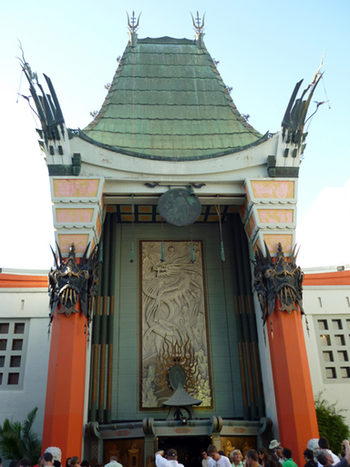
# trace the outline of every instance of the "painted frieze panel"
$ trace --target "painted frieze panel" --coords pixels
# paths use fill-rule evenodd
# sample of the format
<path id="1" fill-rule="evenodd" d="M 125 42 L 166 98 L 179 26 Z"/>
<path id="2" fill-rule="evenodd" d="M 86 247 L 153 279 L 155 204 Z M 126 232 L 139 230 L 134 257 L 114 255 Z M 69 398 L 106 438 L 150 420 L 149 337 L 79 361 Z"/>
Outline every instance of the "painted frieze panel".
<path id="1" fill-rule="evenodd" d="M 202 251 L 202 243 L 198 241 L 140 241 L 141 284 L 140 317 L 141 346 L 140 353 L 140 409 L 159 408 L 174 393 L 174 384 L 169 375 L 169 370 L 174 366 L 182 366 L 180 374 L 185 374 L 185 380 L 180 380 L 187 392 L 193 397 L 202 401 L 201 407 L 212 407 L 212 395 L 210 377 L 204 273 Z"/>

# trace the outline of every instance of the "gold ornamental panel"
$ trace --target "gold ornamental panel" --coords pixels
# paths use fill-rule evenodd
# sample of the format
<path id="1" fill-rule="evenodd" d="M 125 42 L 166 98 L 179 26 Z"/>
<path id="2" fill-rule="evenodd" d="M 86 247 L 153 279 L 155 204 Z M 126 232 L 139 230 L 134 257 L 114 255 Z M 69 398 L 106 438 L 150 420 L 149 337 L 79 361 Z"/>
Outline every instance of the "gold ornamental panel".
<path id="1" fill-rule="evenodd" d="M 141 241 L 140 248 L 141 262 L 141 300 L 140 327 L 141 331 L 140 380 L 140 403 L 141 409 L 159 408 L 174 393 L 168 377 L 168 372 L 172 366 L 181 365 L 186 376 L 185 387 L 190 395 L 202 401 L 201 407 L 212 407 L 212 394 L 210 380 L 209 358 L 203 260 L 201 241 Z"/>

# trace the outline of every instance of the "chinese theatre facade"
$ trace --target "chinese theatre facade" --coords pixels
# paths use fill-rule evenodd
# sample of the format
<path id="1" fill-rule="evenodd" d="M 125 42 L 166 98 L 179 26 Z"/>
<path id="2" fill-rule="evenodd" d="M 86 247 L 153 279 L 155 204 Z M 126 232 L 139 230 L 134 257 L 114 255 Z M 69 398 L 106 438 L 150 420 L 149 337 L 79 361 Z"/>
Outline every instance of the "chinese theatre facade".
<path id="1" fill-rule="evenodd" d="M 213 442 L 228 454 L 234 447 L 244 449 L 260 445 L 277 436 L 292 449 L 294 459 L 300 460 L 308 439 L 319 436 L 302 327 L 301 271 L 295 263 L 294 244 L 298 170 L 304 146 L 304 125 L 311 97 L 321 75 L 316 74 L 310 86 L 298 98 L 301 82 L 296 85 L 278 133 L 261 135 L 240 115 L 205 46 L 200 18 L 195 19 L 196 39 L 137 38 L 138 21 L 133 17 L 129 22 L 130 38 L 100 111 L 83 131 L 67 129 L 51 80 L 45 76 L 46 93 L 24 59 L 22 64 L 40 120 L 40 144 L 46 156 L 51 186 L 56 241 L 55 262 L 50 274 L 51 342 L 43 440 L 43 447 L 60 446 L 64 456 L 82 455 L 94 463 L 105 461 L 116 454 L 124 466 L 152 465 L 155 449 L 177 447 L 180 459 L 195 466 L 201 450 Z"/>

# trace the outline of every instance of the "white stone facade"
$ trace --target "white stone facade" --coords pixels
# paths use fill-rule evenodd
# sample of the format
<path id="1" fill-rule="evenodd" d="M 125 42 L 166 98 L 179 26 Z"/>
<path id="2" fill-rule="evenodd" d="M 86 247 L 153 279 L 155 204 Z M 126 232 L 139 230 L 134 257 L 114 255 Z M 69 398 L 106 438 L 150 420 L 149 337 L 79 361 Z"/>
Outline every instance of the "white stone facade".
<path id="1" fill-rule="evenodd" d="M 23 421 L 27 415 L 34 407 L 39 407 L 33 429 L 41 438 L 44 417 L 47 377 L 50 337 L 48 333 L 49 316 L 47 288 L 25 287 L 3 287 L 0 282 L 0 332 L 1 347 L 0 354 L 2 381 L 0 385 L 0 424 L 7 418 L 13 421 Z M 46 271 L 40 271 L 39 275 L 46 275 Z M 18 275 L 19 271 L 15 272 L 14 276 Z"/>
<path id="2" fill-rule="evenodd" d="M 322 398 L 335 405 L 339 412 L 345 417 L 346 422 L 350 427 L 350 404 L 349 399 L 350 385 L 350 281 L 349 279 L 347 285 L 304 285 L 303 292 L 303 301 L 309 327 L 309 334 L 304 323 L 305 339 L 311 375 L 313 390 L 315 397 L 320 393 Z M 305 270 L 306 275 L 310 273 L 322 273 L 326 275 L 330 270 Z M 336 267 L 331 274 L 337 275 Z M 347 274 L 350 278 L 350 269 Z"/>

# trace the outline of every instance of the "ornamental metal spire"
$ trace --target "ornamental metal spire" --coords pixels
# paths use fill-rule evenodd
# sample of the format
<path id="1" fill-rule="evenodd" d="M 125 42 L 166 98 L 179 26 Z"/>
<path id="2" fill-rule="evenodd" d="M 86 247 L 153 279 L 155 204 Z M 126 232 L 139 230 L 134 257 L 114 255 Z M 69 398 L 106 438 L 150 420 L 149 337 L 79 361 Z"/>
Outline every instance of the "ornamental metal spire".
<path id="1" fill-rule="evenodd" d="M 133 10 L 132 13 L 131 20 L 130 18 L 128 13 L 127 12 L 128 24 L 130 39 L 131 44 L 133 42 L 133 38 L 139 26 L 139 22 L 141 14 L 141 12 L 138 16 L 136 20 L 135 12 Z"/>
<path id="2" fill-rule="evenodd" d="M 203 18 L 200 18 L 199 13 L 197 10 L 196 14 L 196 18 L 193 17 L 192 12 L 191 14 L 193 25 L 196 32 L 196 40 L 198 40 L 202 34 L 203 33 L 204 25 L 205 14 L 203 14 Z"/>

